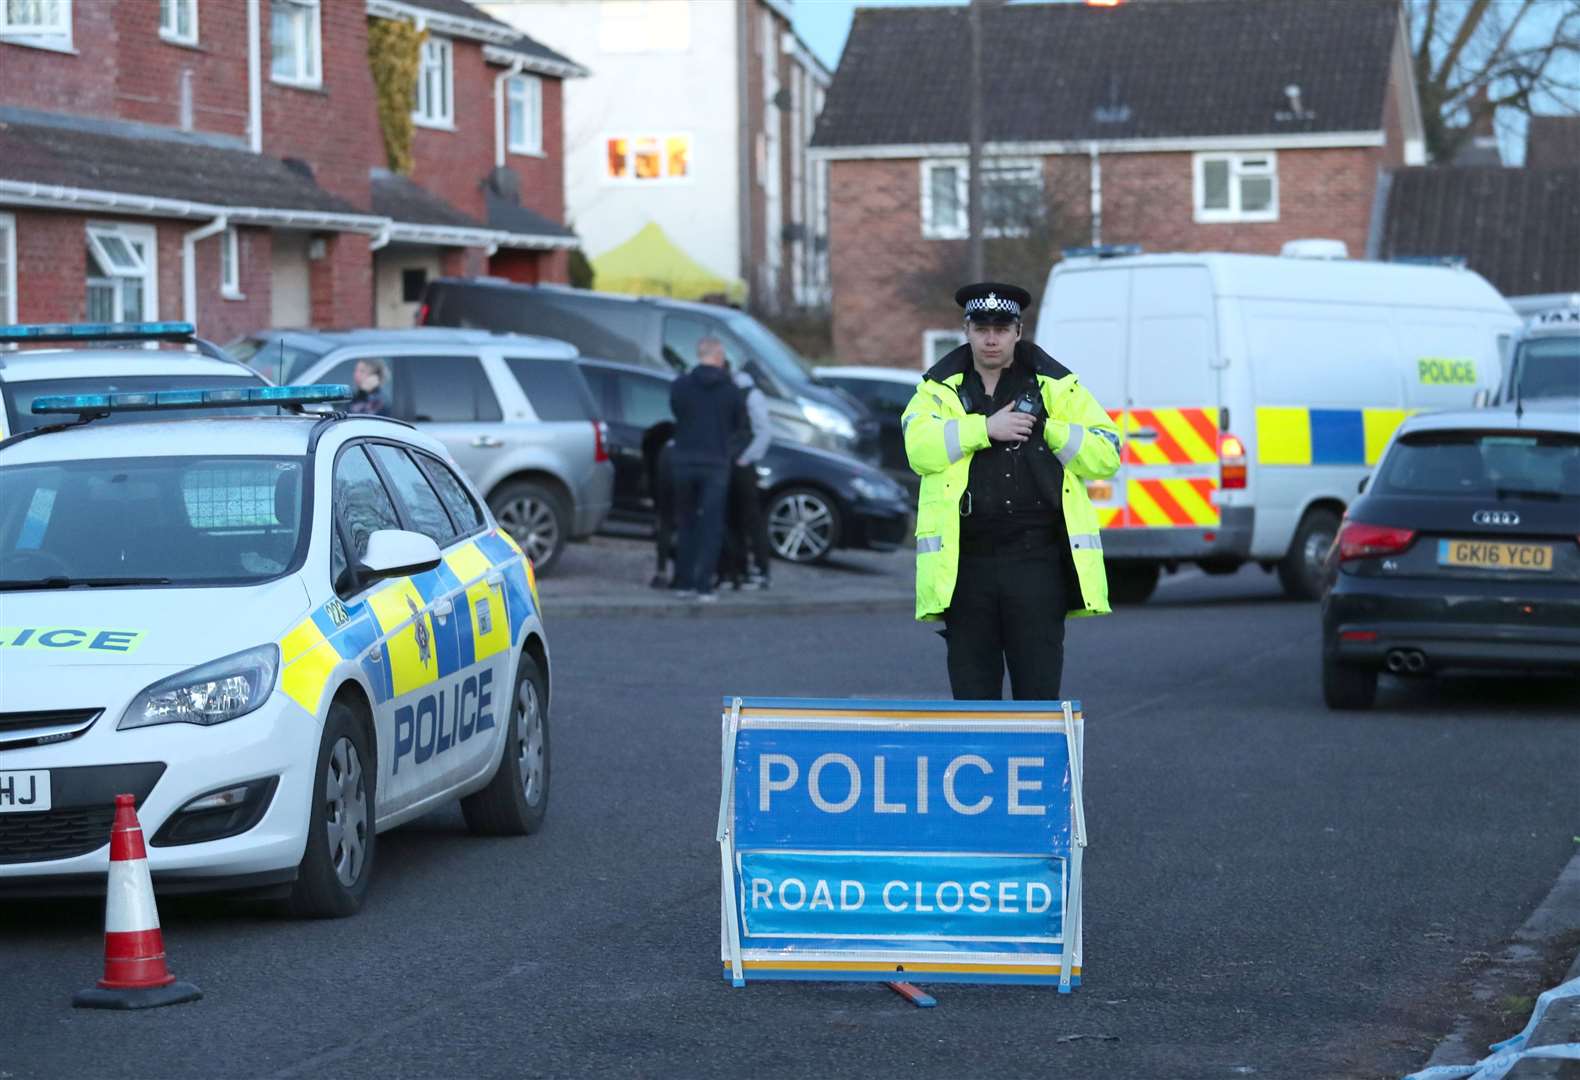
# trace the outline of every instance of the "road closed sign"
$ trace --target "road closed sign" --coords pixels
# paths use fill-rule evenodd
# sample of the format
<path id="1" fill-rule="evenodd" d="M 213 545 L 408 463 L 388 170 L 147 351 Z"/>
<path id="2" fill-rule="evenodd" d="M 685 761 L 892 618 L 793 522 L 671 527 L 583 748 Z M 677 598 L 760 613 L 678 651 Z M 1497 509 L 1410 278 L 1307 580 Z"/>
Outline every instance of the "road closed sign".
<path id="1" fill-rule="evenodd" d="M 1081 858 L 1086 836 L 1081 798 L 1084 719 L 1076 702 L 949 702 L 725 698 L 723 717 L 722 787 L 717 836 L 721 850 L 722 956 L 725 976 L 736 986 L 753 979 L 1049 983 L 1068 991 L 1081 977 Z"/>

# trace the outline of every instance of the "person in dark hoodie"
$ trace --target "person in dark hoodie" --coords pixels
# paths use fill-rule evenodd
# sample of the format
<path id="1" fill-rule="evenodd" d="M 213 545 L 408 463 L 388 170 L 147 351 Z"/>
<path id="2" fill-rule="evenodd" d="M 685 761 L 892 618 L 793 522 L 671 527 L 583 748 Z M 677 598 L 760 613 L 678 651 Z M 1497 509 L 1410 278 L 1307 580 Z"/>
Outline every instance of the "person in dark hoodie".
<path id="1" fill-rule="evenodd" d="M 731 466 L 745 447 L 748 430 L 744 397 L 731 378 L 722 341 L 708 335 L 697 342 L 698 365 L 671 385 L 670 400 L 675 422 L 674 444 L 670 453 L 678 531 L 673 588 L 683 596 L 694 596 L 699 602 L 713 602 L 715 572 L 723 542 Z"/>

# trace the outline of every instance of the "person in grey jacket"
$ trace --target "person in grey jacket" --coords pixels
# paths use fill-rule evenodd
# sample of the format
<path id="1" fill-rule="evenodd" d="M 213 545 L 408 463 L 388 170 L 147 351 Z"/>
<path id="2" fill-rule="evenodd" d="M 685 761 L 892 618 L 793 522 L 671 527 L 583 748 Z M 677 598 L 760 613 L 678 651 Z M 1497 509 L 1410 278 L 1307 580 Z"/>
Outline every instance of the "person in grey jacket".
<path id="1" fill-rule="evenodd" d="M 744 563 L 749 553 L 752 564 L 744 587 L 766 589 L 770 584 L 770 561 L 772 553 L 758 484 L 757 467 L 767 452 L 771 439 L 769 406 L 767 399 L 748 373 L 739 370 L 734 376 L 735 385 L 742 391 L 752 439 L 736 458 L 732 469 L 730 499 L 733 545 L 740 561 Z"/>

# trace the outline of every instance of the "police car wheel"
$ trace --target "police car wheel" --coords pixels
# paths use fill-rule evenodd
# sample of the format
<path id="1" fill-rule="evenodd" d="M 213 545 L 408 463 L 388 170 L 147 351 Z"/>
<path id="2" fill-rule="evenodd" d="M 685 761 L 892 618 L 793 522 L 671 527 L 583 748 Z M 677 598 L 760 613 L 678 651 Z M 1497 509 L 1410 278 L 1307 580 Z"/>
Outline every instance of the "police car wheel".
<path id="1" fill-rule="evenodd" d="M 1340 524 L 1338 516 L 1329 510 L 1315 509 L 1308 512 L 1300 522 L 1287 553 L 1278 565 L 1279 578 L 1286 596 L 1291 599 L 1307 601 L 1320 599 L 1324 583 L 1326 557 L 1332 545 Z"/>
<path id="2" fill-rule="evenodd" d="M 778 557 L 793 563 L 811 563 L 823 560 L 838 546 L 842 527 L 840 512 L 833 499 L 821 491 L 808 487 L 793 487 L 773 494 L 768 501 L 767 526 L 771 545 Z"/>
<path id="3" fill-rule="evenodd" d="M 567 541 L 570 525 L 570 515 L 559 496 L 544 485 L 530 481 L 520 481 L 504 485 L 491 494 L 488 501 L 496 519 L 533 562 L 535 572 L 540 575 L 548 573 L 557 561 Z"/>
<path id="4" fill-rule="evenodd" d="M 495 774 L 485 788 L 461 800 L 462 813 L 471 832 L 477 835 L 528 835 L 540 828 L 548 805 L 550 770 L 549 718 L 543 678 L 532 656 L 523 653 L 520 660 L 504 750 Z"/>
<path id="5" fill-rule="evenodd" d="M 316 918 L 349 916 L 359 910 L 369 885 L 375 849 L 374 794 L 376 775 L 365 729 L 348 705 L 338 701 L 330 706 L 318 755 L 306 848 L 288 904 L 293 915 Z"/>

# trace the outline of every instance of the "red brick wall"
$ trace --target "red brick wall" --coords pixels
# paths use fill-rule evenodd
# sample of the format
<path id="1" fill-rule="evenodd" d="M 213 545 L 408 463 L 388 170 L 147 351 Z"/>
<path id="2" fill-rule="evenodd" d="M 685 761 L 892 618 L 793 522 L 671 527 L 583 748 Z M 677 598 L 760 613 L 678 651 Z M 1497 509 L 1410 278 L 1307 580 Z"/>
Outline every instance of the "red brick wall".
<path id="1" fill-rule="evenodd" d="M 183 71 L 191 72 L 192 128 L 246 138 L 248 114 L 246 0 L 206 0 L 198 5 L 198 42 L 195 48 L 160 39 L 158 3 L 118 3 L 113 5 L 118 39 L 111 66 L 115 77 L 116 115 L 121 118 L 179 128 Z M 263 5 L 264 62 L 267 73 L 267 3 Z M 104 58 L 84 51 L 85 66 L 98 66 Z M 78 19 L 99 3 L 77 3 Z"/>
<path id="2" fill-rule="evenodd" d="M 1277 156 L 1280 220 L 1267 223 L 1210 224 L 1194 222 L 1191 153 L 1112 154 L 1102 157 L 1102 242 L 1140 244 L 1148 251 L 1224 251 L 1276 254 L 1287 240 L 1314 237 L 1343 239 L 1353 257 L 1363 257 L 1382 148 L 1281 151 Z M 916 365 L 921 355 L 923 330 L 952 328 L 958 317 L 945 294 L 936 307 L 919 301 L 905 271 L 934 264 L 940 241 L 922 238 L 920 219 L 920 163 L 916 160 L 833 161 L 830 168 L 830 240 L 835 352 L 840 362 Z M 1086 243 L 1085 161 L 1063 157 L 1050 167 L 1050 176 L 1063 172 L 1057 191 L 1068 192 L 1077 243 Z M 1036 292 L 1041 280 L 1024 284 Z M 1048 252 L 1049 267 L 1057 254 Z"/>
<path id="3" fill-rule="evenodd" d="M 281 158 L 297 158 L 309 163 L 319 185 L 367 213 L 371 205 L 369 169 L 385 162 L 382 139 L 378 128 L 372 79 L 367 60 L 367 17 L 362 3 L 332 1 L 321 6 L 323 63 L 322 88 L 310 89 L 275 83 L 270 77 L 268 5 L 264 3 L 262 70 L 263 152 Z M 371 292 L 365 307 L 371 312 Z"/>
<path id="4" fill-rule="evenodd" d="M 82 215 L 16 210 L 17 288 L 17 314 L 20 323 L 40 323 L 84 321 L 86 313 L 86 220 Z"/>
<path id="5" fill-rule="evenodd" d="M 419 126 L 415 127 L 412 180 L 480 221 L 487 220 L 482 185 L 495 164 L 495 82 L 505 69 L 486 63 L 481 44 L 452 38 L 455 131 Z M 506 165 L 518 175 L 521 204 L 560 224 L 564 221 L 563 155 L 563 117 L 561 79 L 541 77 L 544 157 L 507 153 Z"/>
<path id="6" fill-rule="evenodd" d="M 106 3 L 78 3 L 73 5 L 72 55 L 19 45 L 0 43 L 0 100 L 8 105 L 58 111 L 69 102 L 69 110 L 84 115 L 115 116 L 115 60 L 118 44 L 117 12 L 122 5 Z M 157 19 L 157 3 L 153 8 Z"/>
<path id="7" fill-rule="evenodd" d="M 371 326 L 374 322 L 373 301 L 373 268 L 370 238 L 363 234 L 320 234 L 324 244 L 324 255 L 309 262 L 309 276 L 311 303 L 311 326 L 327 329 L 342 329 Z"/>
<path id="8" fill-rule="evenodd" d="M 271 322 L 272 252 L 272 230 L 256 228 L 238 228 L 239 284 L 242 299 L 230 299 L 222 296 L 220 260 L 221 236 L 201 240 L 196 246 L 196 276 L 199 334 L 222 344 L 250 331 L 267 328 Z M 177 271 L 178 282 L 174 308 L 171 317 L 180 317 L 179 265 Z"/>

